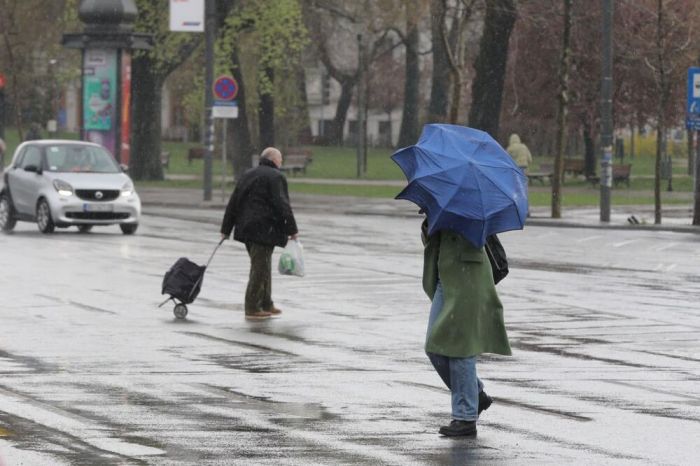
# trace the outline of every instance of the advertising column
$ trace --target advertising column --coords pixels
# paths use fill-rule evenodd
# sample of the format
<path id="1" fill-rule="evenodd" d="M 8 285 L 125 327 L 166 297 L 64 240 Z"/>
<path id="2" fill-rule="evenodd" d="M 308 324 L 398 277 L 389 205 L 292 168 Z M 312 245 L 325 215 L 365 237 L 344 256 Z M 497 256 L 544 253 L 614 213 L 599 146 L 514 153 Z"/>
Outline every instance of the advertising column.
<path id="1" fill-rule="evenodd" d="M 116 137 L 117 115 L 116 111 L 117 99 L 117 57 L 118 51 L 114 49 L 86 49 L 85 54 L 83 80 L 83 121 L 85 132 L 85 139 L 101 145 L 107 149 L 118 159 L 119 155 Z"/>

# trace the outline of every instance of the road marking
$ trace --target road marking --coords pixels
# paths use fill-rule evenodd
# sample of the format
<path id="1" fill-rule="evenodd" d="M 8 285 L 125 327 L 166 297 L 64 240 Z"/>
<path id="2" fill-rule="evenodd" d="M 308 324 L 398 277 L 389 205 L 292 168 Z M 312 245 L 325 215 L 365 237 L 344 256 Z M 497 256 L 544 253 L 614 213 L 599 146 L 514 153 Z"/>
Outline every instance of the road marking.
<path id="1" fill-rule="evenodd" d="M 673 242 L 669 243 L 668 243 L 660 247 L 655 248 L 652 250 L 657 251 L 663 251 L 675 246 L 676 245 L 679 243 Z"/>
<path id="2" fill-rule="evenodd" d="M 49 405 L 6 389 L 0 388 L 0 410 L 45 426 L 72 436 L 98 449 L 127 457 L 165 455 L 164 450 L 126 441 L 110 434 L 110 429 L 94 421 L 66 412 L 55 406 Z"/>
<path id="3" fill-rule="evenodd" d="M 622 241 L 622 242 L 612 244 L 612 245 L 614 248 L 618 248 L 623 246 L 637 242 L 638 240 L 635 239 L 635 240 Z"/>
<path id="4" fill-rule="evenodd" d="M 595 235 L 591 236 L 583 238 L 576 240 L 577 243 L 581 243 L 594 240 L 601 238 L 602 238 L 602 235 Z"/>

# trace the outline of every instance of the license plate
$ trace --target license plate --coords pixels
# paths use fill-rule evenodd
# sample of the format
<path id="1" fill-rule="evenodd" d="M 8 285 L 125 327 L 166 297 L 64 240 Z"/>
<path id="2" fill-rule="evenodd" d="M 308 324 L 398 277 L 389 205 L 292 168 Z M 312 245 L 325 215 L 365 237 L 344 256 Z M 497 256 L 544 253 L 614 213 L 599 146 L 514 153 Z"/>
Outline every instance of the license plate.
<path id="1" fill-rule="evenodd" d="M 84 204 L 83 205 L 83 211 L 86 212 L 109 212 L 113 211 L 113 205 L 109 204 L 90 204 L 86 203 Z"/>

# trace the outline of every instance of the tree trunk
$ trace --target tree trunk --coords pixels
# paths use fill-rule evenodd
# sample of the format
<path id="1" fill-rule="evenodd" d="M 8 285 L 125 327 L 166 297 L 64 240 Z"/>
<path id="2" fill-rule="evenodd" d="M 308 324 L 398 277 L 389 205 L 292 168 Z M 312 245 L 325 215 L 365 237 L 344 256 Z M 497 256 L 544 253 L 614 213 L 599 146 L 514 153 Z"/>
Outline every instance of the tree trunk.
<path id="1" fill-rule="evenodd" d="M 630 159 L 634 159 L 636 150 L 635 135 L 636 128 L 634 123 L 631 123 L 630 126 Z"/>
<path id="2" fill-rule="evenodd" d="M 558 97 L 559 103 L 557 120 L 556 150 L 555 154 L 554 175 L 552 181 L 551 218 L 561 218 L 561 189 L 563 170 L 563 160 L 565 144 L 566 144 L 565 138 L 567 130 L 566 125 L 566 120 L 568 108 L 568 85 L 571 56 L 570 35 L 571 37 L 572 15 L 571 10 L 572 4 L 572 0 L 563 0 L 564 8 L 564 26 L 562 38 L 562 48 L 559 71 L 559 80 L 560 92 Z"/>
<path id="3" fill-rule="evenodd" d="M 341 86 L 341 93 L 337 104 L 335 116 L 333 120 L 327 128 L 328 140 L 330 144 L 335 145 L 342 146 L 344 139 L 344 128 L 347 117 L 347 113 L 352 101 L 354 88 L 356 83 L 356 79 L 348 79 L 340 82 Z"/>
<path id="4" fill-rule="evenodd" d="M 301 144 L 311 144 L 313 141 L 313 134 L 309 115 L 308 104 L 308 97 L 306 89 L 306 74 L 304 66 L 300 63 L 296 66 L 297 72 L 297 80 L 300 99 L 295 109 L 296 117 L 298 120 L 301 127 L 298 127 L 298 133 L 294 135 L 295 142 Z"/>
<path id="5" fill-rule="evenodd" d="M 586 178 L 595 177 L 596 171 L 595 143 L 593 137 L 590 121 L 586 120 L 583 126 L 584 154 L 584 169 Z"/>
<path id="6" fill-rule="evenodd" d="M 660 177 L 661 165 L 661 161 L 663 149 L 663 141 L 665 128 L 665 124 L 663 114 L 661 114 L 658 122 L 657 131 L 656 152 L 655 167 L 654 190 L 654 200 L 655 204 L 654 213 L 655 217 L 654 224 L 661 224 L 662 219 L 661 204 L 661 181 Z"/>
<path id="7" fill-rule="evenodd" d="M 443 0 L 431 0 L 431 36 L 433 65 L 431 81 L 431 90 L 430 99 L 428 107 L 428 123 L 438 122 L 437 123 L 446 121 L 447 117 L 448 99 L 448 95 L 450 80 L 450 68 L 443 38 L 443 20 L 444 16 L 443 11 Z"/>
<path id="8" fill-rule="evenodd" d="M 161 121 L 162 79 L 151 71 L 154 65 L 151 59 L 146 54 L 134 57 L 132 64 L 132 82 L 138 83 L 132 87 L 132 124 L 131 157 L 129 171 L 131 177 L 137 180 L 163 180 L 163 173 L 160 156 L 161 152 Z"/>
<path id="9" fill-rule="evenodd" d="M 231 72 L 239 87 L 238 94 L 236 99 L 238 103 L 238 118 L 232 120 L 228 126 L 228 136 L 231 141 L 229 152 L 227 156 L 231 160 L 235 179 L 238 180 L 245 171 L 252 166 L 252 161 L 251 157 L 255 150 L 252 145 L 247 112 L 246 95 L 246 90 L 237 49 L 234 47 L 231 53 Z"/>
<path id="10" fill-rule="evenodd" d="M 417 141 L 419 134 L 419 111 L 420 71 L 418 51 L 419 43 L 419 33 L 417 25 L 410 18 L 407 25 L 407 31 L 405 43 L 406 52 L 405 57 L 405 75 L 404 98 L 403 113 L 398 142 L 398 147 L 405 147 L 413 144 Z"/>
<path id="11" fill-rule="evenodd" d="M 259 109 L 259 121 L 260 143 L 261 149 L 274 146 L 275 142 L 274 115 L 274 96 L 273 91 L 271 88 L 268 92 L 262 92 L 259 97 L 260 98 Z M 272 87 L 274 81 L 274 71 L 270 68 L 266 68 L 265 73 Z"/>
<path id="12" fill-rule="evenodd" d="M 695 131 L 689 129 L 687 132 L 687 174 L 692 177 L 693 173 L 694 155 L 694 139 Z"/>
<path id="13" fill-rule="evenodd" d="M 503 88 L 507 62 L 509 38 L 515 22 L 517 13 L 514 0 L 486 0 L 486 12 L 484 22 L 484 31 L 481 39 L 479 53 L 475 63 L 475 76 L 472 86 L 472 103 L 469 114 L 468 121 L 469 126 L 488 132 L 493 137 L 497 139 L 498 134 Z"/>
<path id="14" fill-rule="evenodd" d="M 657 70 L 658 74 L 657 81 L 658 88 L 657 89 L 658 98 L 657 107 L 657 136 L 655 168 L 654 196 L 655 206 L 654 212 L 655 216 L 654 224 L 661 224 L 662 220 L 661 193 L 661 159 L 664 151 L 665 143 L 664 139 L 666 130 L 665 111 L 670 95 L 670 83 L 667 84 L 667 70 L 665 65 L 663 29 L 664 21 L 664 15 L 663 0 L 657 0 L 656 46 L 657 62 Z"/>

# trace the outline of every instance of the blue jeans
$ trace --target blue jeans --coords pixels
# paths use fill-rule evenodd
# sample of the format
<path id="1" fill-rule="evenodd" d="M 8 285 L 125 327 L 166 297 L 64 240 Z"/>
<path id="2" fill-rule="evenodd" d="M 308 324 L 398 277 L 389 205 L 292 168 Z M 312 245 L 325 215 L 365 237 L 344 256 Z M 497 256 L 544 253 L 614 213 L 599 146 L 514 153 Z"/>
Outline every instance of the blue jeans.
<path id="1" fill-rule="evenodd" d="M 476 369 L 476 356 L 464 358 L 455 358 L 427 352 L 427 355 L 438 374 L 451 392 L 452 412 L 452 418 L 457 420 L 476 421 L 478 417 L 478 393 L 483 390 L 483 384 L 477 376 Z M 426 337 L 430 335 L 431 330 L 443 307 L 443 290 L 439 281 L 433 298 Z"/>

